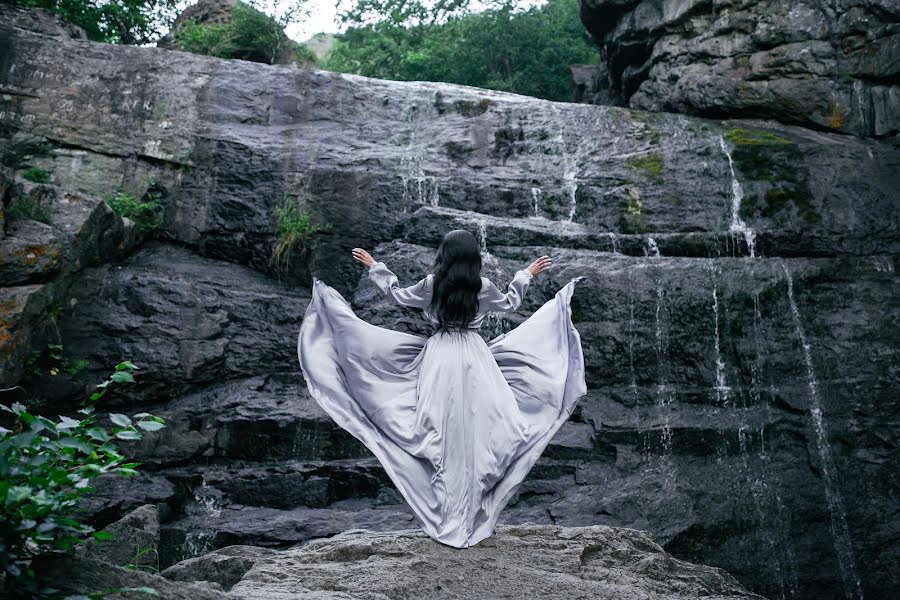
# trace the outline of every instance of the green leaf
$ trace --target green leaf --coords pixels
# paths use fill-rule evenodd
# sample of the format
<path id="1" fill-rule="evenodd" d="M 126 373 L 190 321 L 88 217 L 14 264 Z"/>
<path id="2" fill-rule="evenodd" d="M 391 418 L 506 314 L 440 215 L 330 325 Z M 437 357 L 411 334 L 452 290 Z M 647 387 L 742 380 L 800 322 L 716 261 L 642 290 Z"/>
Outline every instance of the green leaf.
<path id="1" fill-rule="evenodd" d="M 141 433 L 133 429 L 126 429 L 120 431 L 116 433 L 116 437 L 120 439 L 129 440 L 139 440 L 143 438 Z"/>
<path id="2" fill-rule="evenodd" d="M 135 382 L 134 378 L 130 372 L 124 371 L 117 371 L 111 376 L 111 380 L 118 383 L 133 383 Z"/>
<path id="3" fill-rule="evenodd" d="M 115 366 L 115 371 L 134 370 L 139 370 L 139 368 L 130 361 L 124 361 Z"/>
<path id="4" fill-rule="evenodd" d="M 20 486 L 16 485 L 9 488 L 6 500 L 8 504 L 12 504 L 28 498 L 32 492 L 32 488 L 28 486 Z"/>
<path id="5" fill-rule="evenodd" d="M 109 532 L 105 531 L 96 531 L 93 533 L 93 537 L 99 540 L 104 541 L 108 540 L 113 539 L 114 536 Z"/>
<path id="6" fill-rule="evenodd" d="M 80 426 L 80 421 L 61 415 L 59 415 L 60 422 L 58 426 L 59 429 L 69 429 Z"/>
<path id="7" fill-rule="evenodd" d="M 133 469 L 121 467 L 121 468 L 116 469 L 116 471 L 124 476 L 134 476 L 139 474 L 139 472 Z"/>
<path id="8" fill-rule="evenodd" d="M 141 428 L 147 431 L 157 431 L 167 426 L 155 421 L 139 421 L 135 424 Z"/>
<path id="9" fill-rule="evenodd" d="M 126 415 L 119 413 L 110 413 L 109 416 L 110 420 L 116 425 L 123 427 L 128 427 L 132 425 L 132 420 Z"/>
<path id="10" fill-rule="evenodd" d="M 92 427 L 84 432 L 93 439 L 103 442 L 105 442 L 112 438 L 110 436 L 106 430 L 98 427 Z"/>
<path id="11" fill-rule="evenodd" d="M 89 454 L 94 450 L 94 447 L 78 438 L 67 437 L 65 438 L 61 438 L 58 442 L 61 447 L 66 448 L 73 448 Z"/>

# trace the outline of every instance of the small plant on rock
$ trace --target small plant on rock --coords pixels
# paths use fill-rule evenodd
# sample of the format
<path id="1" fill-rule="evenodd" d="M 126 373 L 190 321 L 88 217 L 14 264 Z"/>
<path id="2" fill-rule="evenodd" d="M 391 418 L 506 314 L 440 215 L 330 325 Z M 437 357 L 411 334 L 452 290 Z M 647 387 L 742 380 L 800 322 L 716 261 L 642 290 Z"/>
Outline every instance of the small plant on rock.
<path id="1" fill-rule="evenodd" d="M 131 462 L 117 450 L 115 440 L 140 440 L 143 436 L 142 431 L 156 431 L 165 427 L 164 419 L 144 412 L 129 416 L 118 413 L 108 413 L 111 429 L 100 421 L 94 405 L 113 385 L 134 382 L 133 372 L 138 368 L 128 360 L 117 365 L 111 376 L 102 383 L 78 412 L 86 416 L 80 420 L 60 415 L 58 421 L 30 413 L 22 403 L 0 404 L 0 410 L 13 416 L 4 423 L 13 429 L 0 426 L 0 567 L 5 576 L 5 587 L 0 593 L 5 598 L 48 598 L 59 590 L 41 588 L 30 565 L 33 558 L 40 555 L 69 551 L 89 533 L 102 542 L 111 536 L 77 520 L 77 511 L 83 510 L 78 501 L 84 494 L 95 491 L 90 485 L 92 479 L 105 473 L 116 473 L 125 477 L 136 475 L 140 462 Z"/>
<path id="2" fill-rule="evenodd" d="M 276 205 L 274 213 L 277 227 L 277 239 L 274 246 L 270 263 L 276 270 L 284 272 L 289 268 L 291 255 L 295 253 L 304 254 L 315 244 L 315 236 L 323 227 L 313 222 L 309 213 L 299 211 L 293 198 L 287 192 L 281 201 Z"/>
<path id="3" fill-rule="evenodd" d="M 29 181 L 37 183 L 48 183 L 50 180 L 50 173 L 42 168 L 36 167 L 31 167 L 23 172 L 23 177 Z"/>
<path id="4" fill-rule="evenodd" d="M 143 196 L 147 200 L 135 198 L 132 194 L 122 190 L 103 198 L 111 209 L 119 215 L 130 219 L 136 223 L 140 230 L 147 232 L 158 229 L 162 223 L 160 211 L 159 192 L 148 192 Z"/>
<path id="5" fill-rule="evenodd" d="M 50 224 L 51 216 L 51 211 L 49 207 L 42 205 L 32 193 L 14 200 L 7 210 L 7 214 L 10 219 L 28 219 Z"/>

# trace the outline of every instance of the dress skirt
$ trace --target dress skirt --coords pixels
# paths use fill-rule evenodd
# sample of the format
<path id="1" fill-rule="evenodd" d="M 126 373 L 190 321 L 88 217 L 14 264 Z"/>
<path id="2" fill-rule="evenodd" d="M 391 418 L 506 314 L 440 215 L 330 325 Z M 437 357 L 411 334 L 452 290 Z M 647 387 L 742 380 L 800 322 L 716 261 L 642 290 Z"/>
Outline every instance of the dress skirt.
<path id="1" fill-rule="evenodd" d="M 316 278 L 313 293 L 298 335 L 298 353 L 301 370 L 312 396 L 337 424 L 357 438 L 375 455 L 429 536 L 442 543 L 464 549 L 491 535 L 501 512 L 558 429 L 568 419 L 579 398 L 586 393 L 584 361 L 579 334 L 572 323 L 570 301 L 578 278 L 571 280 L 517 328 L 486 343 L 474 328 L 464 332 L 438 333 L 427 338 L 378 327 L 358 318 L 339 292 Z"/>

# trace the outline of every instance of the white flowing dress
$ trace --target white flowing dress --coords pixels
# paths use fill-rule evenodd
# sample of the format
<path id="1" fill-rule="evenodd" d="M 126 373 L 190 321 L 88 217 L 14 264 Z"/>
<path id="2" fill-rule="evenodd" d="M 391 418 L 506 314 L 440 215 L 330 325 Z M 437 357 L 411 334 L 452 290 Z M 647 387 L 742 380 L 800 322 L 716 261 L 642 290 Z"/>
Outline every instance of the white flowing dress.
<path id="1" fill-rule="evenodd" d="M 356 316 L 343 296 L 317 278 L 298 336 L 299 363 L 311 394 L 336 423 L 360 440 L 378 459 L 428 535 L 439 542 L 459 548 L 469 547 L 490 536 L 502 511 L 557 430 L 567 421 L 579 398 L 586 393 L 584 361 L 579 333 L 572 324 L 570 302 L 578 278 L 572 279 L 518 327 L 486 343 L 477 331 L 488 313 L 517 311 L 533 277 L 527 270 L 519 270 L 504 294 L 488 278 L 482 278 L 478 313 L 465 332 L 437 333 L 427 338 L 374 326 Z M 384 294 L 400 305 L 422 309 L 432 323 L 438 322 L 428 309 L 431 299 L 433 273 L 408 288 L 400 288 L 397 277 L 381 262 L 376 262 L 367 273 Z"/>

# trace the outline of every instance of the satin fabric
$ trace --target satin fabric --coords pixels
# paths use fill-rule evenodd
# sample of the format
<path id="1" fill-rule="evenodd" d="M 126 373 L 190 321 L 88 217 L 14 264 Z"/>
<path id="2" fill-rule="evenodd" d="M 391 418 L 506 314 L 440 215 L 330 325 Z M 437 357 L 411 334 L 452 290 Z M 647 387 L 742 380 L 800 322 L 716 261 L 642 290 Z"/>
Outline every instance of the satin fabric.
<path id="1" fill-rule="evenodd" d="M 490 311 L 517 311 L 533 277 L 527 270 L 517 272 L 505 294 L 483 277 L 478 315 L 464 332 L 438 333 L 427 338 L 374 326 L 357 317 L 343 296 L 317 278 L 298 336 L 298 361 L 311 394 L 336 423 L 360 440 L 378 459 L 428 535 L 439 542 L 459 548 L 469 547 L 490 536 L 502 511 L 557 430 L 568 419 L 579 398 L 586 393 L 583 353 L 579 334 L 571 322 L 570 300 L 579 277 L 570 281 L 517 328 L 486 343 L 477 330 Z M 437 321 L 428 311 L 433 274 L 414 285 L 401 289 L 394 274 L 380 261 L 369 269 L 369 277 L 387 297 L 401 305 L 422 308 L 427 319 Z"/>

